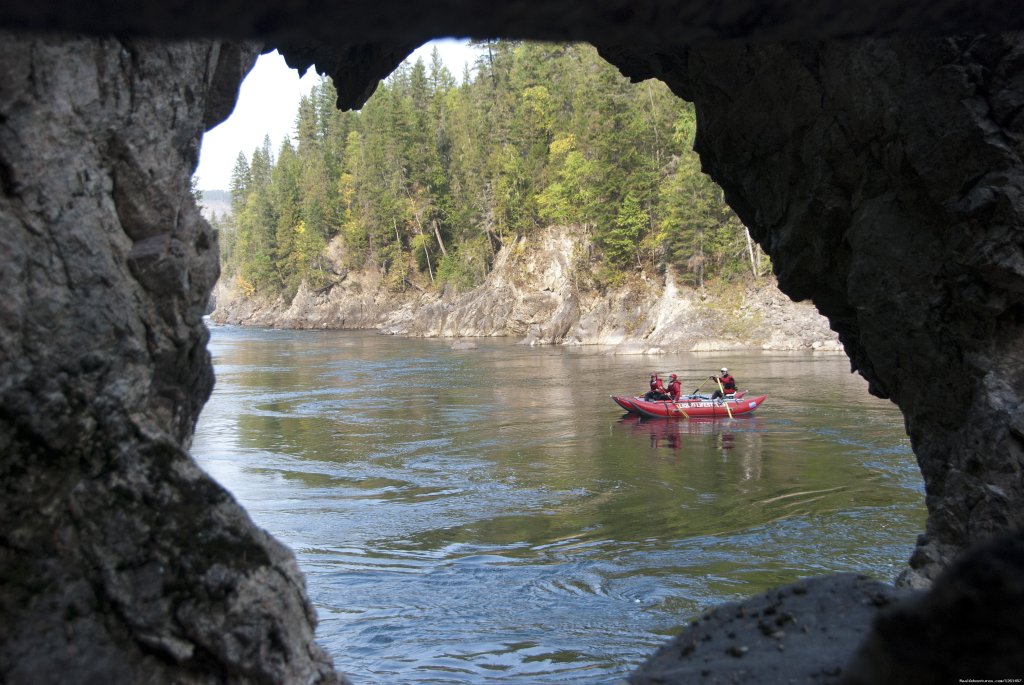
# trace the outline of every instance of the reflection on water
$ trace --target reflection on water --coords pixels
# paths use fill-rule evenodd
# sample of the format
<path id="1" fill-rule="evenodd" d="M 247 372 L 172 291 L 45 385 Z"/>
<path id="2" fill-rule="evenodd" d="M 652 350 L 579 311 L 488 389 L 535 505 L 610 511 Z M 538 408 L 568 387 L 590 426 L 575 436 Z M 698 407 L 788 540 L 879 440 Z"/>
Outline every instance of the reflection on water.
<path id="1" fill-rule="evenodd" d="M 755 444 L 759 426 L 757 418 L 752 414 L 743 414 L 730 421 L 718 419 L 697 417 L 684 421 L 673 419 L 647 419 L 632 415 L 622 416 L 621 423 L 625 426 L 629 426 L 632 433 L 638 436 L 649 435 L 651 448 L 662 448 L 678 450 L 689 444 L 688 440 L 695 436 L 716 436 L 713 441 L 722 452 L 726 452 L 734 447 L 736 432 L 751 432 L 755 438 L 751 441 Z"/>
<path id="2" fill-rule="evenodd" d="M 920 480 L 896 409 L 870 396 L 844 357 L 834 355 L 743 353 L 635 357 L 607 355 L 599 348 L 525 348 L 508 341 L 481 341 L 477 350 L 453 352 L 446 341 L 387 338 L 370 333 L 250 330 L 218 326 L 211 333 L 218 386 L 201 419 L 192 450 L 200 463 L 247 507 L 257 523 L 294 548 L 320 616 L 319 638 L 341 668 L 361 683 L 615 682 L 689 618 L 712 604 L 741 597 L 800 576 L 854 570 L 889 579 L 902 567 L 924 518 Z M 730 420 L 643 420 L 624 416 L 608 397 L 643 389 L 652 365 L 692 381 L 727 363 L 743 389 L 769 394 L 756 414 Z"/>

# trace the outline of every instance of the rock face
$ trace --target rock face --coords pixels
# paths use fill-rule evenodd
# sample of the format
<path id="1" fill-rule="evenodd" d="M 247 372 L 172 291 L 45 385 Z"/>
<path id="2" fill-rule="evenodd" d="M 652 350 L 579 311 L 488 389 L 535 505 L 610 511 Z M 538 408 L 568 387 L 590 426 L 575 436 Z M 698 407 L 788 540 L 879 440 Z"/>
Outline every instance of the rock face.
<path id="1" fill-rule="evenodd" d="M 76 4 L 39 0 L 0 6 L 0 28 L 65 31 L 62 38 L 4 34 L 0 46 L 0 282 L 5 293 L 0 313 L 0 680 L 11 683 L 78 682 L 330 682 L 338 678 L 312 640 L 313 617 L 290 554 L 255 528 L 229 496 L 197 470 L 184 451 L 212 380 L 200 318 L 216 273 L 215 239 L 187 194 L 200 133 L 227 114 L 253 49 L 208 41 L 212 37 L 268 40 L 294 65 L 333 74 L 344 105 L 357 106 L 412 45 L 441 34 L 587 40 L 633 77 L 659 76 L 696 105 L 701 159 L 774 262 L 784 293 L 814 300 L 875 392 L 900 405 L 925 479 L 929 519 L 906 582 L 926 584 L 971 542 L 1021 527 L 1024 508 L 1024 243 L 1024 36 L 1003 31 L 1024 30 L 1024 12 L 1006 0 L 877 0 L 867 3 L 736 0 L 717 4 L 676 0 L 471 3 L 465 0 L 352 2 L 138 3 L 128 12 L 115 0 Z M 985 569 L 984 560 L 971 555 L 930 596 L 936 603 L 909 630 L 935 625 L 946 637 L 962 630 L 948 609 L 972 601 L 971 569 Z M 854 669 L 874 682 L 907 682 L 870 643 Z M 185 45 L 67 36 L 78 32 L 196 39 Z M 1019 587 L 1000 581 L 988 602 L 1019 601 Z M 998 648 L 1024 654 L 1018 631 Z M 890 629 L 880 621 L 872 641 Z"/>
<path id="2" fill-rule="evenodd" d="M 782 290 L 797 299 L 809 298 L 828 316 L 858 371 L 867 378 L 875 395 L 892 398 L 901 408 L 925 481 L 929 514 L 927 530 L 911 560 L 910 582 L 928 582 L 966 545 L 1024 523 L 1024 343 L 1024 45 L 1024 36 L 1016 34 L 943 40 L 867 40 L 837 43 L 715 47 L 621 59 L 634 76 L 658 74 L 678 93 L 695 101 L 698 115 L 698 150 L 731 204 L 772 258 Z"/>
<path id="3" fill-rule="evenodd" d="M 902 683 L 908 685 L 924 685 L 947 682 L 1011 682 L 1024 672 L 1024 627 L 1019 618 L 1024 612 L 1024 531 L 1017 531 L 986 542 L 971 549 L 935 584 L 932 592 L 911 597 L 887 607 L 875 616 L 873 628 L 868 638 L 844 669 L 841 685 L 872 685 L 876 683 Z"/>
<path id="4" fill-rule="evenodd" d="M 74 682 L 87 683 L 339 682 L 326 657 L 313 641 L 315 618 L 292 554 L 254 525 L 236 502 L 195 465 L 185 450 L 213 381 L 201 317 L 218 270 L 216 236 L 198 213 L 188 188 L 202 132 L 229 114 L 241 78 L 255 59 L 256 47 L 218 43 L 162 44 L 138 40 L 33 38 L 4 34 L 0 40 L 0 241 L 2 301 L 0 308 L 0 469 L 0 681 L 12 684 Z"/>
<path id="5" fill-rule="evenodd" d="M 907 597 L 907 591 L 897 591 L 889 585 L 850 573 L 802 581 L 772 590 L 739 603 L 725 604 L 714 608 L 688 625 L 681 634 L 665 645 L 629 677 L 629 685 L 660 685 L 666 683 L 701 683 L 705 685 L 721 685 L 752 682 L 821 685 L 834 683 L 881 609 Z M 844 620 L 838 624 L 833 618 L 840 613 Z"/>
<path id="6" fill-rule="evenodd" d="M 868 0 L 855 4 L 826 0 L 725 0 L 713 3 L 684 0 L 510 0 L 482 5 L 474 0 L 436 0 L 411 3 L 407 0 L 352 1 L 314 0 L 285 4 L 277 0 L 253 0 L 210 7 L 209 3 L 193 0 L 136 2 L 128 12 L 120 0 L 99 0 L 72 6 L 62 0 L 40 0 L 0 5 L 0 25 L 25 30 L 66 30 L 173 38 L 208 37 L 259 39 L 280 50 L 292 67 L 304 70 L 311 66 L 333 78 L 342 106 L 358 107 L 372 94 L 378 80 L 386 76 L 416 47 L 433 38 L 451 36 L 526 38 L 555 41 L 587 41 L 597 45 L 677 49 L 679 45 L 724 40 L 746 39 L 765 43 L 812 39 L 841 39 L 878 33 L 886 35 L 946 35 L 1024 30 L 1024 16 L 1016 3 L 1005 0 Z"/>
<path id="7" fill-rule="evenodd" d="M 684 350 L 721 350 L 753 347 L 780 350 L 808 349 L 831 351 L 841 350 L 837 336 L 811 303 L 794 303 L 779 292 L 771 278 L 760 279 L 729 303 L 725 297 L 677 287 L 671 272 L 664 279 L 644 277 L 629 286 L 604 293 L 586 280 L 587 268 L 574 262 L 584 258 L 588 241 L 585 231 L 577 227 L 554 227 L 501 248 L 483 284 L 466 293 L 388 293 L 376 272 L 345 272 L 345 277 L 331 287 L 314 292 L 304 285 L 290 302 L 280 300 L 267 302 L 245 297 L 224 278 L 216 288 L 218 307 L 211 316 L 214 322 L 284 328 L 374 328 L 388 334 L 428 337 L 468 337 L 515 336 L 526 344 L 614 345 L 617 353 L 654 353 Z"/>
<path id="8" fill-rule="evenodd" d="M 996 682 L 1015 679 L 1024 669 L 1024 631 L 1019 618 L 1024 610 L 1024 532 L 1018 530 L 972 548 L 927 593 L 902 589 L 850 574 L 803 580 L 739 602 L 715 607 L 691 623 L 628 678 L 631 685 L 651 685 L 667 683 L 804 683 L 842 685 L 925 685 L 962 682 Z"/>

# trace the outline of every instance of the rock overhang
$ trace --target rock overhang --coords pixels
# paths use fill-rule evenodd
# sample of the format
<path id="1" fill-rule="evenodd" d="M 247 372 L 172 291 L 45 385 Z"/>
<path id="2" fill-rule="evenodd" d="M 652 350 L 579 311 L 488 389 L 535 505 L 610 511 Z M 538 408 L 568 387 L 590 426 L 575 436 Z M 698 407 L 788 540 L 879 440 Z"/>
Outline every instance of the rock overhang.
<path id="1" fill-rule="evenodd" d="M 282 53 L 290 66 L 301 71 L 311 68 L 334 79 L 342 108 L 359 108 L 379 82 L 416 48 L 430 40 L 443 37 L 494 38 L 590 42 L 625 73 L 641 79 L 655 76 L 673 62 L 678 47 L 725 41 L 775 42 L 911 35 L 936 36 L 966 33 L 1003 32 L 1024 29 L 1024 16 L 1015 2 L 1004 0 L 873 0 L 854 4 L 832 0 L 728 0 L 716 3 L 673 0 L 514 0 L 498 3 L 480 3 L 469 0 L 443 0 L 429 3 L 398 0 L 341 3 L 322 0 L 288 3 L 271 0 L 209 4 L 190 0 L 174 3 L 140 2 L 128 9 L 118 0 L 107 0 L 71 5 L 55 0 L 30 3 L 4 3 L 0 10 L 0 26 L 20 30 L 144 36 L 174 40 L 215 38 L 224 40 L 255 41 Z"/>

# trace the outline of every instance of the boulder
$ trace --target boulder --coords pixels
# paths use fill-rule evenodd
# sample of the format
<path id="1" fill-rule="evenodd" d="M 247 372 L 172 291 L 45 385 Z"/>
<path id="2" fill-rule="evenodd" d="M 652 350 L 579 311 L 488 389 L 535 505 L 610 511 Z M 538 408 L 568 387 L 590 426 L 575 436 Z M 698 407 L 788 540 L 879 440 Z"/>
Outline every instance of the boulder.
<path id="1" fill-rule="evenodd" d="M 218 270 L 217 237 L 197 209 L 189 188 L 202 131 L 228 115 L 240 81 L 255 60 L 257 45 L 210 42 L 175 43 L 111 38 L 30 37 L 5 33 L 0 40 L 0 287 L 0 454 L 0 680 L 11 685 L 68 682 L 93 683 L 343 682 L 314 640 L 315 617 L 292 553 L 256 526 L 232 497 L 197 466 L 187 452 L 198 414 L 214 383 L 202 317 Z"/>

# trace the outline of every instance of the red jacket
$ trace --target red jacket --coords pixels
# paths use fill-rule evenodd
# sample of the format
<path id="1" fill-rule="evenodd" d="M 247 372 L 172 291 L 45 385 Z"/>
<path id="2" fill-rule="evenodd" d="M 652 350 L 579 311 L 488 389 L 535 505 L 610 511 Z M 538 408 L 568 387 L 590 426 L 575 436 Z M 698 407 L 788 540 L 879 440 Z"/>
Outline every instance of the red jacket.
<path id="1" fill-rule="evenodd" d="M 663 382 L 659 377 L 655 376 L 650 382 L 650 391 L 664 391 L 665 389 Z"/>
<path id="2" fill-rule="evenodd" d="M 736 384 L 735 380 L 731 374 L 726 374 L 725 376 L 717 377 L 717 380 L 721 382 L 725 394 L 732 394 L 736 392 Z"/>
<path id="3" fill-rule="evenodd" d="M 681 394 L 681 383 L 677 378 L 676 380 L 671 381 L 668 387 L 668 393 L 670 397 L 673 401 L 678 400 Z"/>

